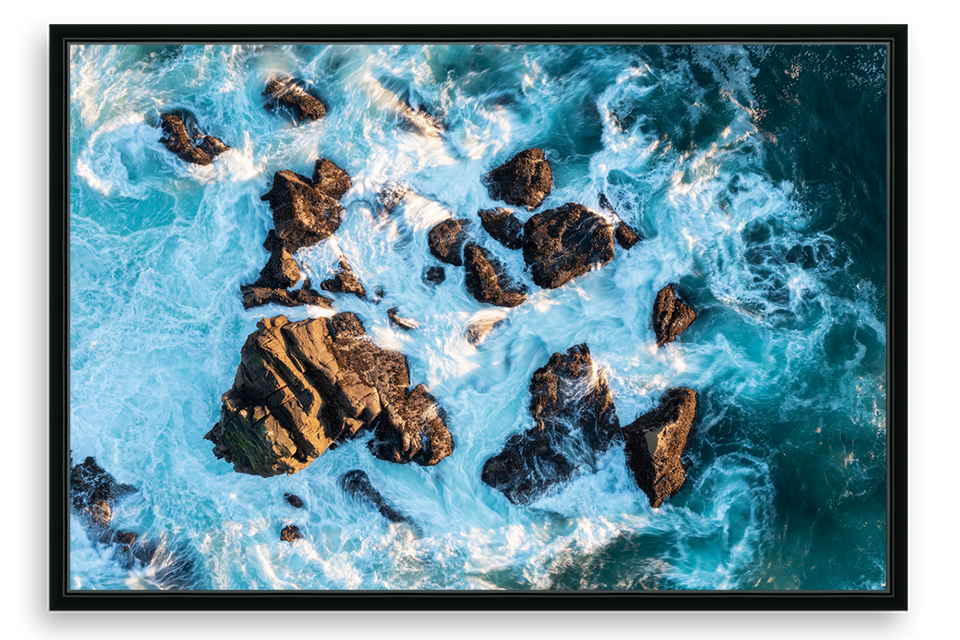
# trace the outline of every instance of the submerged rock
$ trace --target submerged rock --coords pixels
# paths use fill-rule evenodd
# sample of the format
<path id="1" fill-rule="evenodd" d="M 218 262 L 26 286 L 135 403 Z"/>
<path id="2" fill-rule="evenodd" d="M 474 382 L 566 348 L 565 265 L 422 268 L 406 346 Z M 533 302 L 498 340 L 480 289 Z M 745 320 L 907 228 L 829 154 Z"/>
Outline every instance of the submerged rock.
<path id="1" fill-rule="evenodd" d="M 485 177 L 490 197 L 513 205 L 524 206 L 532 210 L 539 206 L 552 190 L 552 169 L 542 149 L 532 148 L 520 152 L 504 164 L 493 169 Z"/>
<path id="2" fill-rule="evenodd" d="M 414 320 L 398 316 L 399 310 L 396 306 L 387 311 L 388 318 L 393 324 L 406 331 L 417 329 L 419 327 L 419 323 Z"/>
<path id="3" fill-rule="evenodd" d="M 443 267 L 439 266 L 434 266 L 425 270 L 423 276 L 423 280 L 434 285 L 438 285 L 444 281 L 446 277 L 446 275 Z"/>
<path id="4" fill-rule="evenodd" d="M 475 320 L 468 327 L 466 333 L 466 339 L 472 346 L 476 346 L 483 342 L 490 333 L 500 324 L 505 320 L 507 314 L 498 311 L 494 313 L 484 312 L 475 316 Z"/>
<path id="5" fill-rule="evenodd" d="M 201 135 L 201 142 L 198 146 L 193 146 L 193 139 L 188 131 L 186 125 L 180 115 L 172 113 L 166 113 L 160 116 L 160 125 L 167 137 L 160 138 L 160 142 L 168 149 L 177 155 L 180 159 L 193 164 L 206 165 L 211 163 L 213 157 L 218 155 L 230 148 L 218 139 L 211 136 Z"/>
<path id="6" fill-rule="evenodd" d="M 339 483 L 344 492 L 360 501 L 365 502 L 375 507 L 383 517 L 392 522 L 414 525 L 413 521 L 392 507 L 372 484 L 367 474 L 361 470 L 350 470 L 339 478 Z"/>
<path id="7" fill-rule="evenodd" d="M 360 298 L 366 297 L 366 290 L 354 274 L 350 266 L 345 259 L 341 258 L 339 263 L 340 269 L 332 278 L 321 282 L 320 288 L 329 292 L 338 293 L 353 294 Z"/>
<path id="8" fill-rule="evenodd" d="M 474 298 L 480 302 L 503 307 L 514 307 L 523 303 L 526 298 L 526 288 L 521 285 L 517 286 L 506 273 L 502 265 L 478 245 L 471 243 L 464 248 L 464 265 L 466 270 L 465 283 L 466 289 Z"/>
<path id="9" fill-rule="evenodd" d="M 369 340 L 359 319 L 350 312 L 292 323 L 283 316 L 262 319 L 244 345 L 233 387 L 223 395 L 220 420 L 205 437 L 214 443 L 214 455 L 233 464 L 235 471 L 266 477 L 297 472 L 307 466 L 333 444 L 348 439 L 361 429 L 376 426 L 377 444 L 374 450 L 379 457 L 397 462 L 435 464 L 452 451 L 452 438 L 432 397 L 420 386 L 411 391 L 406 359 L 400 353 L 379 348 Z"/>
<path id="10" fill-rule="evenodd" d="M 409 191 L 408 187 L 404 185 L 393 182 L 384 186 L 379 192 L 377 196 L 377 204 L 381 216 L 388 215 L 407 198 Z"/>
<path id="11" fill-rule="evenodd" d="M 696 319 L 696 313 L 676 295 L 674 284 L 669 284 L 659 291 L 656 297 L 652 314 L 652 324 L 656 337 L 658 347 L 673 341 Z"/>
<path id="12" fill-rule="evenodd" d="M 269 202 L 272 209 L 276 236 L 291 253 L 315 243 L 332 235 L 340 226 L 344 209 L 336 200 L 314 188 L 310 179 L 288 170 L 275 172 L 271 189 L 260 198 Z"/>
<path id="13" fill-rule="evenodd" d="M 280 106 L 290 109 L 294 114 L 298 123 L 307 120 L 318 120 L 325 116 L 326 109 L 322 101 L 307 91 L 302 80 L 292 77 L 284 76 L 270 80 L 262 94 L 268 98 L 268 107 Z"/>
<path id="14" fill-rule="evenodd" d="M 285 493 L 284 498 L 286 502 L 295 508 L 299 509 L 303 508 L 304 504 L 301 498 L 295 494 Z"/>
<path id="15" fill-rule="evenodd" d="M 462 247 L 466 239 L 465 227 L 469 224 L 469 220 L 460 220 L 449 218 L 435 225 L 428 233 L 428 242 L 431 254 L 441 261 L 452 265 L 463 266 Z"/>
<path id="16" fill-rule="evenodd" d="M 502 492 L 513 503 L 522 504 L 530 501 L 555 484 L 571 477 L 578 467 L 577 459 L 590 458 L 609 447 L 612 441 L 619 436 L 619 423 L 605 375 L 595 369 L 586 344 L 570 347 L 565 354 L 554 353 L 547 364 L 536 371 L 531 379 L 530 390 L 531 394 L 530 409 L 535 425 L 527 433 L 511 435 L 501 453 L 487 460 L 482 470 L 481 478 L 485 483 Z"/>
<path id="17" fill-rule="evenodd" d="M 688 441 L 689 432 L 696 415 L 697 393 L 687 388 L 673 388 L 664 393 L 658 406 L 650 412 L 640 416 L 632 423 L 622 428 L 626 439 L 625 451 L 628 465 L 633 472 L 638 485 L 648 497 L 653 508 L 659 507 L 666 498 L 676 493 L 685 481 L 685 473 L 681 461 L 681 456 Z"/>
<path id="18" fill-rule="evenodd" d="M 334 199 L 339 201 L 342 197 L 352 186 L 352 182 L 348 173 L 328 159 L 323 158 L 316 161 L 312 179 L 313 185 L 316 190 Z"/>
<path id="19" fill-rule="evenodd" d="M 493 238 L 509 249 L 521 249 L 522 242 L 523 225 L 511 210 L 500 208 L 493 210 L 485 210 L 478 212 L 483 227 Z"/>
<path id="20" fill-rule="evenodd" d="M 613 226 L 601 216 L 578 204 L 568 203 L 561 207 L 534 215 L 524 224 L 523 249 L 524 260 L 530 268 L 534 282 L 540 287 L 552 289 L 562 286 L 574 278 L 586 273 L 596 265 L 603 266 L 614 258 Z"/>
<path id="21" fill-rule="evenodd" d="M 93 457 L 87 457 L 83 462 L 72 467 L 70 474 L 70 493 L 72 509 L 88 526 L 103 530 L 111 524 L 113 507 L 116 500 L 137 490 L 133 486 L 117 483 L 113 476 L 98 465 Z"/>

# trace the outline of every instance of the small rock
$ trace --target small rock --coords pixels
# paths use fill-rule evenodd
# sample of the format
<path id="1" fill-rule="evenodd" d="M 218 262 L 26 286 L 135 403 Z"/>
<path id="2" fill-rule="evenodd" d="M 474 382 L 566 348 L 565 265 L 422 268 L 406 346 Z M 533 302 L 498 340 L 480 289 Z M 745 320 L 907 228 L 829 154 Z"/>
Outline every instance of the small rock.
<path id="1" fill-rule="evenodd" d="M 320 287 L 323 290 L 335 293 L 350 293 L 355 295 L 359 298 L 364 298 L 366 294 L 365 288 L 355 276 L 350 266 L 345 259 L 341 258 L 339 263 L 340 269 L 333 278 L 321 282 Z"/>
<path id="2" fill-rule="evenodd" d="M 262 94 L 268 97 L 268 106 L 279 106 L 291 109 L 299 123 L 305 120 L 318 120 L 325 116 L 326 110 L 325 106 L 318 98 L 307 91 L 302 80 L 286 76 L 282 76 L 270 81 Z"/>
<path id="3" fill-rule="evenodd" d="M 261 272 L 258 279 L 254 284 L 259 287 L 279 289 L 285 289 L 291 287 L 299 281 L 301 277 L 300 269 L 290 252 L 279 242 L 273 230 L 271 230 L 263 246 L 271 251 L 271 255 Z"/>
<path id="4" fill-rule="evenodd" d="M 299 529 L 296 525 L 287 525 L 282 530 L 280 536 L 281 541 L 289 542 L 291 543 L 298 539 L 304 538 Z"/>
<path id="5" fill-rule="evenodd" d="M 162 114 L 161 119 L 161 128 L 167 137 L 159 140 L 168 150 L 174 153 L 184 161 L 202 166 L 211 164 L 211 156 L 203 150 L 194 147 L 192 140 L 183 121 L 177 114 Z"/>
<path id="6" fill-rule="evenodd" d="M 272 209 L 276 236 L 291 253 L 295 253 L 298 249 L 312 245 L 332 235 L 340 226 L 344 209 L 335 199 L 314 189 L 310 179 L 288 170 L 275 172 L 271 189 L 260 198 L 269 202 Z"/>
<path id="7" fill-rule="evenodd" d="M 507 162 L 489 172 L 485 177 L 490 197 L 513 205 L 524 206 L 532 210 L 539 206 L 552 190 L 552 170 L 543 150 L 538 148 L 532 148 L 520 152 Z"/>
<path id="8" fill-rule="evenodd" d="M 398 316 L 398 308 L 395 307 L 388 310 L 387 313 L 388 317 L 393 324 L 406 331 L 416 329 L 420 326 L 416 321 Z"/>
<path id="9" fill-rule="evenodd" d="M 445 263 L 457 266 L 463 266 L 462 247 L 465 240 L 465 227 L 469 224 L 469 220 L 460 220 L 449 218 L 435 225 L 428 234 L 428 240 L 430 251 L 436 258 Z"/>
<path id="10" fill-rule="evenodd" d="M 615 231 L 615 238 L 620 246 L 628 250 L 643 239 L 625 222 L 621 220 L 618 224 Z"/>
<path id="11" fill-rule="evenodd" d="M 93 457 L 87 457 L 84 462 L 73 467 L 70 474 L 70 492 L 72 508 L 89 526 L 102 529 L 108 527 L 112 519 L 112 510 L 116 500 L 136 490 L 134 487 L 116 482 L 112 475 L 99 466 Z"/>
<path id="12" fill-rule="evenodd" d="M 332 308 L 332 300 L 321 295 L 313 289 L 305 288 L 289 291 L 285 289 L 262 287 L 255 285 L 245 285 L 241 287 L 242 301 L 244 308 L 248 309 L 271 304 L 276 304 L 287 307 L 293 307 L 307 305 L 319 306 L 325 308 Z"/>
<path id="13" fill-rule="evenodd" d="M 298 509 L 303 508 L 304 504 L 301 498 L 296 495 L 291 493 L 284 493 L 284 499 L 292 506 Z"/>
<path id="14" fill-rule="evenodd" d="M 674 284 L 669 284 L 659 291 L 655 300 L 652 316 L 652 324 L 656 337 L 658 347 L 673 341 L 696 319 L 696 313 L 676 295 Z"/>
<path id="15" fill-rule="evenodd" d="M 614 258 L 613 226 L 601 216 L 578 204 L 568 203 L 563 206 L 534 215 L 524 224 L 523 247 L 524 260 L 530 268 L 534 282 L 541 287 L 551 289 L 559 287 L 588 272 L 595 266 L 603 266 Z"/>
<path id="16" fill-rule="evenodd" d="M 493 210 L 485 210 L 478 212 L 483 227 L 493 238 L 509 249 L 521 249 L 522 242 L 523 225 L 511 210 L 500 208 Z"/>
<path id="17" fill-rule="evenodd" d="M 478 245 L 471 243 L 464 248 L 464 265 L 466 270 L 465 285 L 467 290 L 474 298 L 480 302 L 503 307 L 514 307 L 523 303 L 526 298 L 526 287 L 515 285 L 510 277 L 506 273 L 502 265 Z"/>
<path id="18" fill-rule="evenodd" d="M 423 278 L 424 282 L 438 285 L 445 280 L 445 272 L 443 266 L 433 266 L 424 271 Z"/>

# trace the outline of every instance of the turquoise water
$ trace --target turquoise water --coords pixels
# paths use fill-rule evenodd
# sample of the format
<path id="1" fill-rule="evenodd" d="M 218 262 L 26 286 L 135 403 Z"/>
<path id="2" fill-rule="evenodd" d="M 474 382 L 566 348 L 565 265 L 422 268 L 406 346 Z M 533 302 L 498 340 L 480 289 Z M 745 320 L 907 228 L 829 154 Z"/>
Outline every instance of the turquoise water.
<path id="1" fill-rule="evenodd" d="M 91 455 L 119 480 L 140 490 L 116 506 L 115 522 L 160 547 L 152 563 L 127 567 L 71 520 L 70 572 L 73 589 L 146 589 L 184 587 L 164 572 L 176 564 L 189 568 L 189 589 L 883 589 L 886 581 L 886 79 L 885 49 L 871 46 L 668 47 L 606 46 L 74 46 L 70 68 L 70 229 L 71 449 L 75 460 Z M 268 257 L 261 244 L 273 222 L 268 204 L 260 201 L 277 169 L 309 174 L 317 157 L 328 157 L 353 176 L 343 223 L 335 236 L 296 255 L 314 283 L 332 275 L 342 254 L 369 291 L 384 288 L 384 304 L 335 295 L 334 310 L 356 312 L 377 344 L 406 354 L 413 383 L 425 383 L 447 413 L 456 452 L 435 467 L 399 466 L 372 458 L 362 438 L 327 453 L 297 475 L 266 479 L 238 474 L 201 439 L 219 417 L 220 395 L 231 387 L 241 347 L 259 318 L 282 313 L 295 320 L 331 313 L 314 307 L 242 309 L 239 287 L 254 280 Z M 700 394 L 700 408 L 686 455 L 687 483 L 658 509 L 651 509 L 616 447 L 531 505 L 517 507 L 479 480 L 481 466 L 512 434 L 530 428 L 528 380 L 551 355 L 583 341 L 607 375 L 622 424 L 653 407 L 665 388 L 688 385 Z M 489 169 L 532 145 L 542 147 L 553 167 L 555 187 L 539 211 L 575 201 L 601 213 L 599 193 L 646 239 L 605 266 L 553 291 L 535 287 L 519 256 L 482 234 L 477 211 L 495 206 L 480 179 Z M 441 286 L 423 284 L 422 271 L 438 263 L 428 253 L 426 232 L 447 216 L 472 219 L 477 239 L 531 290 L 524 305 L 506 311 L 478 303 L 464 290 L 463 271 L 450 267 Z M 233 147 L 207 168 L 185 164 L 160 145 L 159 114 L 176 109 L 192 111 L 202 129 Z M 261 90 L 278 71 L 311 80 L 329 108 L 325 119 L 297 126 L 287 114 L 264 110 Z M 678 340 L 657 351 L 649 319 L 655 293 L 671 281 L 700 317 Z M 388 501 L 418 524 L 420 531 L 387 520 L 342 492 L 335 479 L 354 467 L 363 469 Z M 425 107 L 444 123 L 441 135 L 405 127 L 398 101 Z M 390 218 L 377 216 L 376 193 L 392 182 L 408 185 L 413 195 Z M 507 319 L 477 348 L 466 342 L 465 329 L 476 318 L 493 314 Z M 421 328 L 405 333 L 389 323 L 385 310 L 394 305 Z M 278 540 L 281 527 L 297 524 L 305 538 L 292 545 Z M 288 491 L 303 498 L 306 508 L 295 511 L 282 498 Z"/>

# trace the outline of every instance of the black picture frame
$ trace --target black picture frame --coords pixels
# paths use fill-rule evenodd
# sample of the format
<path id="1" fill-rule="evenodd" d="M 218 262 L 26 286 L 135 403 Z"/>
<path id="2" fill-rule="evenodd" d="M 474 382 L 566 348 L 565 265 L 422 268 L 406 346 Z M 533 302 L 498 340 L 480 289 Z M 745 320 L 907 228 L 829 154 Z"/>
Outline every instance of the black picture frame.
<path id="1" fill-rule="evenodd" d="M 50 316 L 49 609 L 54 610 L 708 610 L 904 610 L 908 609 L 907 508 L 907 25 L 592 25 L 588 26 L 474 25 L 51 25 L 49 33 L 50 95 Z M 69 510 L 69 321 L 68 92 L 69 45 L 79 43 L 224 43 L 309 42 L 428 42 L 599 43 L 622 42 L 665 43 L 868 43 L 888 46 L 887 343 L 888 543 L 887 590 L 872 592 L 538 592 L 168 592 L 130 592 L 72 591 L 68 588 Z"/>

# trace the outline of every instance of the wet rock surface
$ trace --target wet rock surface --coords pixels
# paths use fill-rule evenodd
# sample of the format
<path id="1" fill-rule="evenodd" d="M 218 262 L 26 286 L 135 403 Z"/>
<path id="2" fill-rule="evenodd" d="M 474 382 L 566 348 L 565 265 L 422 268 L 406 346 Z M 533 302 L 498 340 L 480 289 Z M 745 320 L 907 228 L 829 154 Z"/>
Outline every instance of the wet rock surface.
<path id="1" fill-rule="evenodd" d="M 552 190 L 552 169 L 542 149 L 532 148 L 520 152 L 508 161 L 490 171 L 485 177 L 490 197 L 517 206 L 524 206 L 532 210 L 539 206 Z"/>
<path id="2" fill-rule="evenodd" d="M 551 289 L 559 287 L 591 270 L 595 266 L 603 266 L 614 258 L 613 226 L 601 216 L 578 204 L 568 203 L 561 207 L 534 215 L 525 224 L 522 244 L 524 260 L 530 268 L 534 282 L 540 287 Z"/>
<path id="3" fill-rule="evenodd" d="M 673 388 L 664 393 L 658 406 L 652 411 L 642 415 L 629 425 L 623 427 L 626 443 L 625 448 L 628 465 L 632 471 L 639 487 L 644 491 L 653 507 L 659 507 L 665 499 L 677 492 L 685 480 L 685 472 L 681 460 L 696 413 L 698 399 L 696 392 L 687 388 Z"/>
<path id="4" fill-rule="evenodd" d="M 391 323 L 406 331 L 417 329 L 420 325 L 416 321 L 399 315 L 399 310 L 396 306 L 387 310 L 387 314 Z"/>
<path id="5" fill-rule="evenodd" d="M 307 120 L 319 120 L 327 113 L 323 102 L 305 88 L 306 84 L 303 80 L 287 76 L 282 76 L 269 81 L 262 94 L 267 97 L 267 106 L 271 108 L 282 107 L 289 109 L 295 116 L 298 123 Z"/>
<path id="6" fill-rule="evenodd" d="M 616 226 L 615 235 L 618 244 L 623 248 L 628 250 L 641 241 L 642 239 L 629 225 L 621 220 Z"/>
<path id="7" fill-rule="evenodd" d="M 677 296 L 674 284 L 669 284 L 659 291 L 654 302 L 652 317 L 652 324 L 656 337 L 658 347 L 673 341 L 685 330 L 689 327 L 696 318 L 696 313 Z"/>
<path id="8" fill-rule="evenodd" d="M 516 250 L 522 247 L 523 224 L 519 220 L 510 210 L 499 208 L 492 210 L 484 210 L 479 212 L 482 226 L 492 237 L 504 246 L 510 249 Z"/>
<path id="9" fill-rule="evenodd" d="M 366 290 L 355 275 L 346 260 L 341 259 L 339 263 L 340 268 L 333 278 L 321 282 L 320 288 L 329 292 L 355 295 L 360 298 L 366 297 Z"/>
<path id="10" fill-rule="evenodd" d="M 287 493 L 284 496 L 285 501 L 289 504 L 295 508 L 300 509 L 304 507 L 304 504 L 301 498 L 295 494 Z"/>
<path id="11" fill-rule="evenodd" d="M 326 308 L 332 308 L 332 300 L 321 295 L 306 283 L 302 289 L 289 290 L 258 286 L 254 284 L 241 286 L 242 304 L 247 309 L 263 306 L 269 304 L 276 304 L 287 307 L 293 307 L 311 305 Z"/>
<path id="12" fill-rule="evenodd" d="M 450 218 L 442 221 L 433 227 L 428 234 L 428 242 L 431 254 L 441 261 L 456 266 L 463 266 L 462 248 L 466 239 L 465 228 L 469 224 L 469 220 L 459 220 Z"/>
<path id="13" fill-rule="evenodd" d="M 368 475 L 363 470 L 350 470 L 339 478 L 339 484 L 344 492 L 357 500 L 368 503 L 377 509 L 382 516 L 391 522 L 414 525 L 412 520 L 397 510 L 385 500 L 369 479 Z"/>
<path id="14" fill-rule="evenodd" d="M 465 284 L 467 292 L 480 302 L 503 307 L 514 307 L 523 303 L 526 299 L 526 288 L 521 285 L 517 285 L 507 274 L 502 264 L 490 256 L 483 248 L 471 243 L 464 248 L 464 266 L 466 270 Z"/>
<path id="15" fill-rule="evenodd" d="M 304 538 L 299 528 L 295 525 L 286 525 L 281 531 L 280 537 L 281 541 L 292 543 L 296 540 Z"/>
<path id="16" fill-rule="evenodd" d="M 344 210 L 337 200 L 315 189 L 310 179 L 288 170 L 275 172 L 271 189 L 260 198 L 269 202 L 273 211 L 274 231 L 281 243 L 292 253 L 329 237 L 339 228 Z"/>
<path id="17" fill-rule="evenodd" d="M 620 435 L 620 426 L 605 375 L 595 369 L 587 345 L 581 344 L 570 348 L 564 353 L 554 353 L 547 363 L 533 374 L 530 385 L 530 412 L 535 424 L 528 432 L 511 436 L 502 451 L 484 464 L 481 475 L 483 482 L 500 491 L 513 503 L 522 504 L 533 500 L 550 487 L 571 477 L 579 467 L 578 460 L 591 458 L 606 449 Z"/>
<path id="18" fill-rule="evenodd" d="M 159 140 L 167 149 L 186 162 L 203 166 L 211 164 L 212 158 L 230 148 L 221 141 L 211 136 L 202 135 L 200 144 L 194 147 L 193 138 L 181 114 L 173 113 L 161 114 L 161 128 L 166 137 Z"/>
<path id="19" fill-rule="evenodd" d="M 333 444 L 348 439 L 362 429 L 375 426 L 375 441 L 370 447 L 379 458 L 394 461 L 433 465 L 452 451 L 453 441 L 434 400 L 421 385 L 409 392 L 409 372 L 403 354 L 379 348 L 369 340 L 361 322 L 353 313 L 342 314 L 290 323 L 284 315 L 261 320 L 244 345 L 233 387 L 223 395 L 220 420 L 205 437 L 214 443 L 214 455 L 233 464 L 235 471 L 266 477 L 297 472 L 307 466 Z"/>
<path id="20" fill-rule="evenodd" d="M 487 315 L 475 319 L 468 327 L 466 333 L 466 339 L 472 346 L 476 346 L 482 343 L 493 330 L 505 320 L 505 313 L 498 315 Z"/>
<path id="21" fill-rule="evenodd" d="M 329 159 L 322 158 L 316 161 L 312 178 L 313 185 L 316 190 L 334 199 L 339 201 L 342 197 L 352 186 L 352 182 L 348 173 L 339 167 Z"/>
<path id="22" fill-rule="evenodd" d="M 301 279 L 301 273 L 299 267 L 292 255 L 276 236 L 274 231 L 270 230 L 263 245 L 270 253 L 270 257 L 261 272 L 258 279 L 254 284 L 259 287 L 279 289 L 286 289 L 291 287 Z"/>
<path id="23" fill-rule="evenodd" d="M 440 266 L 434 266 L 425 270 L 423 276 L 423 281 L 437 286 L 445 280 L 446 276 L 444 268 Z"/>
<path id="24" fill-rule="evenodd" d="M 83 462 L 72 467 L 70 474 L 70 493 L 72 509 L 87 526 L 98 529 L 107 528 L 111 523 L 114 504 L 120 498 L 136 491 L 135 487 L 117 482 L 112 475 L 98 465 L 94 457 L 87 457 Z"/>

